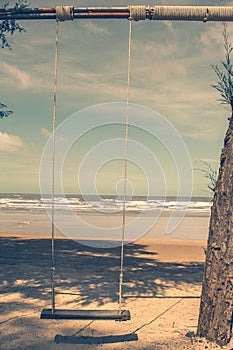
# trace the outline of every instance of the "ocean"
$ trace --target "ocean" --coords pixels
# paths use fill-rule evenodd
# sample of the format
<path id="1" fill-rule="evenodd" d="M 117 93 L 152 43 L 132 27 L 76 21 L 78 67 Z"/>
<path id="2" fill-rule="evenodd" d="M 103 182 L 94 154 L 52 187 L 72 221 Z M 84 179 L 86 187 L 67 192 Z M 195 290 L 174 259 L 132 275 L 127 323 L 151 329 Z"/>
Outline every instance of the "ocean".
<path id="1" fill-rule="evenodd" d="M 143 211 L 145 215 L 149 215 L 156 210 L 161 210 L 164 212 L 168 212 L 174 210 L 185 210 L 189 213 L 193 214 L 197 213 L 209 216 L 211 204 L 210 198 L 204 197 L 193 197 L 189 202 L 184 199 L 178 199 L 174 197 L 168 197 L 165 199 L 158 197 L 152 197 L 148 198 L 144 196 L 136 196 L 126 201 L 126 210 L 128 214 L 133 213 L 138 213 Z M 105 195 L 97 197 L 97 196 L 66 195 L 65 198 L 57 196 L 55 200 L 57 211 L 60 208 L 64 208 L 64 205 L 68 205 L 75 212 L 82 212 L 89 213 L 87 212 L 116 213 L 122 212 L 123 201 L 120 197 Z M 0 207 L 1 211 L 5 210 L 10 211 L 24 211 L 36 213 L 45 212 L 51 204 L 50 196 L 42 198 L 40 194 L 0 194 Z"/>
<path id="2" fill-rule="evenodd" d="M 178 200 L 174 197 L 168 197 L 165 199 L 157 197 L 148 198 L 141 196 L 128 198 L 126 202 L 126 217 L 125 240 L 131 242 L 143 237 L 152 238 L 166 238 L 200 240 L 206 240 L 208 232 L 208 225 L 210 214 L 211 202 L 209 198 L 197 197 L 193 198 L 189 201 L 184 199 Z M 109 247 L 109 242 L 115 242 L 115 246 L 119 245 L 122 235 L 122 210 L 123 202 L 122 198 L 111 196 L 103 196 L 99 197 L 93 196 L 67 195 L 66 197 L 56 196 L 55 201 L 55 210 L 54 219 L 56 236 L 64 236 L 95 247 L 101 242 L 101 247 Z M 51 209 L 51 199 L 49 195 L 43 198 L 38 194 L 0 194 L 0 206 L 1 210 L 0 233 L 11 233 L 27 235 L 50 237 L 52 216 Z"/>

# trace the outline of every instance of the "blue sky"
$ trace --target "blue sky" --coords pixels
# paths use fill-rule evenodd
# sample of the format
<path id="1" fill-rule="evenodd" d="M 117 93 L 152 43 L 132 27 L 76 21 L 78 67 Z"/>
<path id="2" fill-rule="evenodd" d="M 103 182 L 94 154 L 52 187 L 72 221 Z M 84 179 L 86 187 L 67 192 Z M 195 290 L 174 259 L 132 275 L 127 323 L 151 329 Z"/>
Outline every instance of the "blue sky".
<path id="1" fill-rule="evenodd" d="M 210 85 L 217 80 L 210 64 L 219 63 L 224 54 L 222 44 L 222 23 L 162 22 L 146 21 L 133 23 L 130 102 L 155 110 L 172 123 L 183 139 L 189 152 L 194 170 L 202 166 L 201 161 L 206 161 L 214 168 L 218 168 L 220 154 L 230 112 L 217 103 L 218 94 Z M 1 75 L 0 100 L 14 111 L 13 115 L 0 121 L 0 156 L 1 166 L 0 181 L 1 185 L 0 192 L 39 192 L 39 172 L 41 156 L 51 131 L 53 106 L 53 68 L 55 44 L 55 21 L 20 21 L 26 30 L 25 34 L 15 34 L 10 40 L 13 50 L 1 49 Z M 117 102 L 126 101 L 128 20 L 77 20 L 72 22 L 65 22 L 60 25 L 57 110 L 57 121 L 58 125 L 76 112 L 97 104 Z M 77 170 L 83 158 L 100 140 L 97 132 L 92 131 L 70 152 L 65 162 L 63 178 L 65 191 L 69 193 L 78 193 Z M 177 173 L 162 147 L 152 147 L 153 141 L 146 133 L 139 137 L 131 129 L 132 137 L 147 145 L 160 161 L 167 185 L 166 195 L 177 195 Z M 115 159 L 102 167 L 97 175 L 97 186 L 100 193 L 116 193 L 116 185 L 123 178 L 122 162 Z M 129 170 L 135 190 L 135 194 L 146 194 L 145 177 L 133 163 Z M 114 6 L 129 5 L 127 1 L 81 1 L 62 1 L 74 6 Z M 200 172 L 193 170 L 194 180 L 192 194 L 206 196 L 206 181 Z M 31 7 L 48 7 L 61 4 L 59 1 L 31 1 Z M 194 1 L 200 5 L 230 5 L 230 2 Z M 108 127 L 101 129 L 101 140 L 110 138 Z M 192 1 L 172 1 L 177 5 L 192 5 Z M 233 41 L 233 27 L 230 23 L 228 27 Z M 111 137 L 118 137 L 112 128 L 110 132 Z M 133 4 L 148 4 L 148 1 L 138 1 Z M 172 4 L 164 1 L 159 1 L 155 4 Z M 120 138 L 125 133 L 120 129 Z"/>

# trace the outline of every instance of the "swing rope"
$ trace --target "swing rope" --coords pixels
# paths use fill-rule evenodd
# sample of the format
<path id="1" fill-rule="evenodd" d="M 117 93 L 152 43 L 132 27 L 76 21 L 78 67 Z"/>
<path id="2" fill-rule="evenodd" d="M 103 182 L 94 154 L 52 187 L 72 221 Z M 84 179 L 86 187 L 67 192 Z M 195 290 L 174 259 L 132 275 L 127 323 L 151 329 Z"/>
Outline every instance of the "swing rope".
<path id="1" fill-rule="evenodd" d="M 52 134 L 52 192 L 51 196 L 52 214 L 51 238 L 52 237 L 51 247 L 52 259 L 51 274 L 52 294 L 51 292 L 52 302 L 52 312 L 54 315 L 55 311 L 55 227 L 54 223 L 55 215 L 55 147 L 56 143 L 55 136 L 56 125 L 57 105 L 57 73 L 58 53 L 58 49 L 59 27 L 59 21 L 57 18 L 56 23 L 56 41 L 55 48 L 54 71 L 54 82 L 53 105 L 53 111 Z"/>
<path id="2" fill-rule="evenodd" d="M 56 36 L 55 47 L 54 70 L 54 80 L 53 103 L 53 110 L 52 133 L 52 180 L 51 203 L 51 209 L 52 213 L 51 214 L 52 218 L 51 229 L 51 256 L 52 254 L 51 263 L 51 294 L 52 314 L 54 314 L 56 305 L 55 298 L 55 227 L 54 223 L 55 215 L 55 160 L 56 142 L 55 133 L 56 127 L 57 105 L 57 77 L 58 55 L 59 28 L 59 21 L 73 20 L 73 14 L 74 8 L 71 6 L 56 6 Z"/>
<path id="3" fill-rule="evenodd" d="M 123 198 L 122 221 L 122 231 L 121 248 L 120 269 L 119 292 L 119 313 L 122 309 L 123 293 L 123 283 L 124 261 L 124 248 L 125 238 L 126 216 L 126 210 L 127 188 L 127 184 L 128 162 L 128 145 L 129 123 L 129 106 L 130 88 L 130 84 L 131 62 L 131 52 L 132 22 L 132 18 L 130 15 L 129 24 L 128 47 L 128 52 L 127 75 L 127 86 L 126 103 L 126 107 L 125 130 L 125 140 L 124 163 L 124 181 Z"/>
<path id="4" fill-rule="evenodd" d="M 64 9 L 64 6 L 58 6 L 56 9 L 57 16 L 56 21 L 56 42 L 55 47 L 54 70 L 54 80 L 53 103 L 53 111 L 52 134 L 52 180 L 51 203 L 52 216 L 51 233 L 51 253 L 52 257 L 51 266 L 51 298 L 52 310 L 51 308 L 52 315 L 55 315 L 56 308 L 55 291 L 55 227 L 54 223 L 55 215 L 55 165 L 56 143 L 56 138 L 55 134 L 56 128 L 57 104 L 57 77 L 58 55 L 59 27 L 59 21 L 72 20 L 73 18 L 73 14 L 72 7 L 68 7 Z M 121 246 L 120 267 L 119 290 L 119 315 L 122 311 L 123 269 L 124 271 L 124 248 L 125 238 L 126 216 L 127 183 L 128 161 L 128 136 L 129 128 L 128 126 L 129 114 L 130 80 L 131 54 L 132 19 L 130 15 L 129 25 L 128 48 L 127 78 L 126 110 L 125 127 L 125 141 L 124 164 L 124 184 L 123 197 L 122 220 L 122 235 Z"/>

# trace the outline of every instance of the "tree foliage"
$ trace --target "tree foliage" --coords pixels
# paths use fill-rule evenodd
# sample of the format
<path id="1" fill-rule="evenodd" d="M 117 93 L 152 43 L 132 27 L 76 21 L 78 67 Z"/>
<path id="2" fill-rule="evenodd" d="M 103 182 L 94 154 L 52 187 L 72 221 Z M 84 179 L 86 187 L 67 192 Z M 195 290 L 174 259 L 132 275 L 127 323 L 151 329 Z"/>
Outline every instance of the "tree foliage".
<path id="1" fill-rule="evenodd" d="M 8 40 L 8 36 L 10 35 L 12 36 L 15 32 L 19 32 L 20 33 L 25 31 L 25 29 L 18 23 L 14 20 L 7 20 L 7 19 L 0 22 L 0 37 L 1 47 L 10 49 L 12 48 Z M 2 103 L 0 103 L 0 118 L 8 117 L 9 115 L 13 113 L 13 112 L 14 111 L 8 110 L 6 105 Z M 15 4 L 12 9 L 19 11 L 22 9 L 27 7 L 27 1 L 25 0 L 18 0 Z M 5 3 L 0 9 L 2 12 L 9 10 L 9 3 Z"/>
<path id="2" fill-rule="evenodd" d="M 212 167 L 208 162 L 202 161 L 203 167 L 195 169 L 199 171 L 203 174 L 203 175 L 208 181 L 207 186 L 208 188 L 211 192 L 213 194 L 215 189 L 217 180 L 218 172 L 212 168 Z"/>
<path id="3" fill-rule="evenodd" d="M 223 26 L 223 33 L 222 31 L 223 37 L 225 54 L 225 58 L 221 62 L 221 68 L 217 65 L 213 65 L 211 66 L 215 72 L 218 78 L 218 80 L 215 85 L 214 83 L 212 86 L 214 88 L 219 92 L 221 97 L 217 100 L 221 102 L 219 103 L 230 105 L 231 107 L 232 112 L 233 110 L 233 68 L 232 64 L 231 55 L 233 48 L 232 44 L 230 42 L 229 37 L 229 33 L 227 29 L 227 25 L 225 23 Z"/>
<path id="4" fill-rule="evenodd" d="M 6 19 L 0 23 L 0 33 L 1 47 L 3 48 L 7 48 L 11 49 L 11 46 L 8 40 L 8 35 L 12 35 L 16 32 L 24 32 L 25 30 L 21 25 L 14 20 L 8 20 Z M 22 9 L 27 7 L 27 1 L 23 0 L 18 0 L 20 1 L 16 2 L 12 9 L 19 11 Z M 9 8 L 9 3 L 5 3 L 1 9 L 1 11 L 7 11 Z"/>
<path id="5" fill-rule="evenodd" d="M 11 113 L 12 115 L 13 111 L 8 110 L 6 105 L 5 105 L 2 103 L 0 103 L 0 117 L 1 119 L 5 117 L 8 117 Z"/>

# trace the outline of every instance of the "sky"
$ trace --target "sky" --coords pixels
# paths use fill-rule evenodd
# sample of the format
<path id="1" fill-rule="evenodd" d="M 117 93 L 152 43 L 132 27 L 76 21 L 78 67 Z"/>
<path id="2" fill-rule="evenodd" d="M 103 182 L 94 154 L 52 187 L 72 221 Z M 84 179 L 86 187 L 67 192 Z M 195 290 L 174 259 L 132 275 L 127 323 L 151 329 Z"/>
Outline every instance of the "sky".
<path id="1" fill-rule="evenodd" d="M 148 183 L 153 189 L 151 195 L 177 195 L 184 182 L 189 188 L 184 191 L 194 196 L 208 196 L 207 181 L 198 169 L 204 167 L 203 162 L 207 162 L 214 169 L 218 169 L 221 150 L 230 112 L 217 102 L 218 94 L 211 86 L 216 80 L 215 74 L 211 68 L 211 64 L 219 64 L 224 55 L 221 23 L 164 22 L 143 21 L 132 23 L 131 70 L 130 103 L 133 104 L 129 114 L 129 135 L 131 147 L 128 168 L 128 187 L 131 194 L 138 195 L 148 195 Z M 124 116 L 127 87 L 128 20 L 76 20 L 60 24 L 57 97 L 57 126 L 64 125 L 69 128 L 57 135 L 58 160 L 60 147 L 68 151 L 60 164 L 61 168 L 60 174 L 64 193 L 92 192 L 86 179 L 91 176 L 93 188 L 99 194 L 116 194 L 122 191 L 122 181 L 124 173 L 124 167 L 122 146 L 124 142 Z M 0 101 L 8 106 L 14 113 L 8 117 L 0 120 L 0 192 L 21 193 L 40 193 L 40 175 L 47 176 L 50 184 L 50 172 L 46 173 L 41 167 L 41 160 L 47 151 L 46 144 L 51 134 L 53 109 L 53 83 L 55 40 L 55 21 L 21 21 L 20 23 L 27 31 L 9 38 L 13 50 L 1 49 L 1 72 Z M 86 6 L 126 6 L 131 3 L 127 1 L 89 1 L 62 1 L 63 5 Z M 231 2 L 217 1 L 178 1 L 168 2 L 159 0 L 156 5 L 231 5 Z M 31 2 L 31 7 L 50 7 L 61 4 L 61 1 L 40 0 Z M 76 138 L 70 123 L 70 115 L 76 120 L 75 128 Z M 170 130 L 173 144 L 168 145 L 169 133 L 165 135 L 166 127 Z M 121 106 L 119 120 L 114 111 L 115 106 Z M 231 23 L 227 25 L 233 43 L 233 28 Z M 133 3 L 148 5 L 148 1 L 141 0 Z M 42 165 L 47 168 L 51 165 L 49 161 Z M 180 141 L 183 146 L 181 151 L 177 145 Z M 161 121 L 164 127 L 160 130 L 158 126 Z M 85 187 L 80 189 L 80 178 Z M 111 151 L 103 157 L 107 149 Z M 119 139 L 120 144 L 115 143 Z"/>

